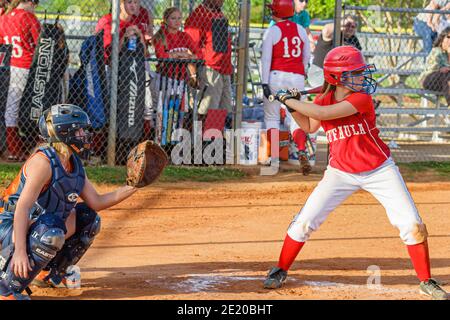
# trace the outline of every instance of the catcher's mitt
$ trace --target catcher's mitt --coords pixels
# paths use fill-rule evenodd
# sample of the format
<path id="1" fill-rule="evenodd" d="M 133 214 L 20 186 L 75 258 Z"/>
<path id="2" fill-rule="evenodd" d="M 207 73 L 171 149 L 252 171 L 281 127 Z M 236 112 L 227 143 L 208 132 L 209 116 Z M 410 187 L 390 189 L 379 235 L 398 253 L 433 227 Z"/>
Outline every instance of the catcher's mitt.
<path id="1" fill-rule="evenodd" d="M 149 140 L 147 140 L 134 147 L 130 152 L 127 158 L 127 175 L 126 184 L 132 186 L 139 188 L 144 187 L 154 182 L 160 175 L 165 167 L 168 163 L 168 157 L 164 150 L 157 144 Z"/>

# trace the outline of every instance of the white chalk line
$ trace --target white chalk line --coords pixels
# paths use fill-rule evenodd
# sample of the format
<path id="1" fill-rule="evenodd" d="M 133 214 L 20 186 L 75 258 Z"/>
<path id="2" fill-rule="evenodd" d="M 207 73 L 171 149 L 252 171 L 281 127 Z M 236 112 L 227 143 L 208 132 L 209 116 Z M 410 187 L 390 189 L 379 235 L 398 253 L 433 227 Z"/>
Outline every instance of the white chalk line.
<path id="1" fill-rule="evenodd" d="M 229 275 L 210 273 L 208 274 L 189 274 L 185 276 L 188 278 L 177 283 L 168 285 L 169 289 L 185 293 L 194 293 L 211 291 L 216 289 L 217 287 L 226 285 L 240 281 L 263 281 L 266 276 L 247 276 L 228 274 Z M 387 293 L 411 293 L 416 294 L 418 290 L 412 289 L 407 289 L 391 288 L 381 285 L 359 285 L 325 281 L 310 281 L 306 280 L 302 281 L 295 278 L 288 278 L 288 282 L 295 282 L 310 287 L 314 290 L 321 291 L 351 290 L 360 292 L 363 291 L 373 293 L 378 293 L 382 294 Z M 145 281 L 150 284 L 154 283 L 154 279 Z M 162 276 L 157 277 L 162 280 L 167 277 Z"/>

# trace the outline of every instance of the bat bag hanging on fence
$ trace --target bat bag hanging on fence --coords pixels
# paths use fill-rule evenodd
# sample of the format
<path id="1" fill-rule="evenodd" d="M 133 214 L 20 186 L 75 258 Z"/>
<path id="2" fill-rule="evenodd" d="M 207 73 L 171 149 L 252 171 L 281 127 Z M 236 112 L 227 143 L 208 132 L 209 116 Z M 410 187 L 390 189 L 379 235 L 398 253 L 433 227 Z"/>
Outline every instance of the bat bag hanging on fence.
<path id="1" fill-rule="evenodd" d="M 116 150 L 117 154 L 116 158 L 117 164 L 124 164 L 129 151 L 141 140 L 143 134 L 145 99 L 145 72 L 146 74 L 145 66 L 144 47 L 139 41 L 136 46 L 135 50 L 131 50 L 125 45 L 122 49 L 119 56 L 119 67 L 117 117 L 117 137 L 118 145 Z"/>
<path id="2" fill-rule="evenodd" d="M 1 44 L 0 47 L 0 154 L 2 154 L 6 148 L 6 143 L 5 130 L 6 132 L 5 123 L 5 112 L 7 99 L 10 80 L 10 61 L 12 49 L 12 45 Z"/>
<path id="3" fill-rule="evenodd" d="M 63 28 L 57 23 L 52 24 L 44 23 L 42 29 L 34 55 L 30 71 L 20 104 L 19 111 L 19 129 L 22 137 L 25 137 L 25 145 L 28 150 L 35 147 L 38 140 L 39 132 L 37 122 L 42 112 L 48 108 L 63 101 L 62 94 L 62 80 L 68 65 L 69 53 L 66 42 Z"/>
<path id="4" fill-rule="evenodd" d="M 108 95 L 107 78 L 104 58 L 103 35 L 103 31 L 95 35 L 89 36 L 82 44 L 79 57 L 80 57 L 81 65 L 69 82 L 69 88 L 68 103 L 74 104 L 80 106 L 88 114 L 94 130 L 100 129 L 106 126 L 108 114 L 107 115 Z"/>
<path id="5" fill-rule="evenodd" d="M 104 55 L 103 36 L 104 32 L 102 31 L 94 35 L 90 36 L 82 43 L 79 56 L 81 64 L 79 68 L 69 82 L 69 89 L 68 102 L 79 106 L 87 112 L 92 123 L 93 133 L 92 144 L 91 149 L 94 157 L 106 157 L 107 139 L 108 105 L 108 83 Z"/>

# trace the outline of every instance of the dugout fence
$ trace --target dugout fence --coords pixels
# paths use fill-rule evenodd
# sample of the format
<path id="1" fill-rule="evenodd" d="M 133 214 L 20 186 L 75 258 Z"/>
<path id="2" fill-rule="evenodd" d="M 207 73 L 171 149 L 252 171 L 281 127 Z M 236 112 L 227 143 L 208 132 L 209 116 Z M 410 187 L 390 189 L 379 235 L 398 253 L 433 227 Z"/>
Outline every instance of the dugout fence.
<path id="1" fill-rule="evenodd" d="M 90 164 L 123 164 L 129 149 L 143 139 L 150 139 L 162 144 L 170 155 L 173 163 L 190 165 L 239 164 L 240 146 L 223 139 L 242 127 L 242 121 L 255 120 L 262 121 L 262 94 L 260 79 L 261 40 L 264 29 L 256 27 L 249 28 L 250 1 L 225 0 L 221 10 L 222 15 L 204 22 L 205 15 L 199 14 L 191 24 L 191 30 L 211 23 L 209 30 L 212 50 L 221 54 L 213 63 L 200 54 L 182 55 L 187 50 L 192 51 L 185 42 L 177 47 L 169 34 L 169 47 L 163 40 L 157 51 L 154 42 L 130 44 L 121 27 L 121 0 L 108 1 L 104 0 L 68 1 L 42 1 L 35 14 L 41 25 L 41 34 L 32 60 L 26 68 L 16 68 L 11 59 L 18 58 L 22 53 L 16 39 L 4 39 L 0 49 L 0 101 L 0 151 L 3 159 L 19 160 L 39 143 L 36 121 L 41 111 L 55 103 L 74 103 L 83 107 L 90 115 L 94 129 L 93 155 Z M 448 103 L 443 92 L 424 88 L 422 76 L 429 65 L 422 38 L 416 34 L 414 23 L 418 14 L 437 14 L 447 18 L 450 12 L 406 7 L 390 8 L 375 2 L 369 7 L 351 6 L 349 1 L 337 1 L 335 17 L 336 34 L 344 25 L 346 15 L 354 15 L 357 23 L 357 35 L 367 61 L 377 65 L 378 89 L 376 95 L 378 124 L 383 138 L 391 147 L 395 160 L 402 162 L 419 161 L 448 161 L 450 153 L 449 118 Z M 163 24 L 165 11 L 174 6 L 181 11 L 181 31 L 187 31 L 185 27 L 188 18 L 203 2 L 199 0 L 171 0 L 157 1 L 141 0 L 141 6 L 149 12 L 149 22 L 141 17 L 134 22 L 138 25 L 148 23 L 151 34 L 156 35 Z M 211 84 L 231 88 L 224 101 L 209 101 Z M 323 132 L 318 135 L 319 164 L 326 164 L 326 146 Z M 229 76 L 229 84 L 222 84 L 228 77 L 220 77 L 220 72 Z M 321 32 L 312 30 L 316 39 Z M 7 106 L 15 99 L 14 108 Z M 197 81 L 193 81 L 192 74 L 197 74 Z"/>
<path id="2" fill-rule="evenodd" d="M 2 142 L 0 146 L 4 160 L 21 161 L 40 143 L 36 122 L 43 110 L 57 103 L 71 103 L 79 105 L 89 114 L 93 127 L 93 153 L 90 160 L 91 164 L 123 165 L 129 150 L 142 140 L 149 139 L 161 144 L 172 157 L 173 163 L 190 165 L 221 164 L 225 163 L 225 148 L 218 148 L 219 141 L 224 147 L 223 131 L 240 127 L 241 103 L 244 89 L 246 42 L 250 1 L 225 0 L 220 9 L 209 7 L 213 1 L 187 0 L 140 1 L 140 7 L 133 14 L 132 23 L 128 18 L 135 9 L 127 7 L 122 0 L 58 2 L 42 1 L 35 15 L 41 26 L 39 40 L 31 62 L 26 68 L 16 68 L 16 62 L 21 59 L 19 43 L 7 38 L 0 50 L 16 58 L 15 63 L 0 66 L 2 80 L 11 76 L 10 85 L 2 90 L 1 121 Z M 205 129 L 218 129 L 219 133 L 203 136 Z M 16 99 L 17 103 L 6 102 L 8 94 Z M 171 23 L 170 19 L 178 19 L 179 30 Z M 29 27 L 27 21 L 22 28 Z M 185 29 L 187 21 L 190 31 Z M 210 146 L 216 140 L 215 148 Z M 26 29 L 21 34 L 28 34 Z"/>

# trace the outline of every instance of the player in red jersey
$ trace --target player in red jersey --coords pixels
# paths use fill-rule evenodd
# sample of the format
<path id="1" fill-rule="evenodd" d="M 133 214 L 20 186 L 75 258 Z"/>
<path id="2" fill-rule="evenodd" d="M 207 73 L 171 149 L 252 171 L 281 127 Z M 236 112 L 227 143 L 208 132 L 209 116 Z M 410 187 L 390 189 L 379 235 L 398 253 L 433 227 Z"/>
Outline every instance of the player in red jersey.
<path id="1" fill-rule="evenodd" d="M 130 20 L 130 25 L 135 25 L 143 32 L 145 41 L 147 44 L 151 44 L 151 42 L 153 34 L 153 19 L 152 15 L 148 12 L 149 11 L 140 5 L 140 0 L 136 0 L 139 6 L 139 10 L 137 14 L 133 14 Z"/>
<path id="2" fill-rule="evenodd" d="M 155 53 L 158 58 L 193 59 L 197 58 L 198 49 L 194 44 L 192 38 L 187 33 L 180 31 L 182 20 L 182 12 L 176 7 L 172 7 L 165 10 L 163 16 L 163 23 L 158 31 L 154 36 L 153 43 L 155 49 Z M 158 73 L 171 78 L 183 79 L 187 79 L 185 64 L 163 64 L 159 63 L 157 67 Z M 191 72 L 191 76 L 196 78 L 195 69 Z"/>
<path id="3" fill-rule="evenodd" d="M 41 28 L 40 24 L 34 13 L 36 7 L 39 3 L 39 0 L 13 0 L 8 7 L 5 13 L 0 16 L 0 43 L 12 45 L 12 51 L 10 75 L 10 83 L 9 87 L 5 113 L 5 119 L 7 138 L 7 143 L 9 155 L 7 160 L 14 161 L 23 160 L 22 142 L 18 133 L 18 118 L 20 101 L 22 97 L 27 81 L 34 54 Z"/>
<path id="4" fill-rule="evenodd" d="M 120 16 L 119 33 L 120 39 L 119 48 L 122 48 L 125 42 L 132 36 L 136 36 L 143 44 L 146 43 L 145 36 L 148 28 L 143 24 L 136 21 L 144 20 L 142 17 L 138 18 L 134 17 L 139 15 L 141 9 L 139 0 L 121 0 L 120 11 Z M 105 60 L 108 65 L 110 61 L 112 40 L 112 15 L 111 13 L 104 16 L 98 21 L 95 32 L 99 32 L 103 30 L 104 34 L 103 38 L 105 51 Z M 146 55 L 147 53 L 147 47 L 144 45 Z"/>
<path id="5" fill-rule="evenodd" d="M 316 132 L 321 125 L 325 131 L 330 147 L 330 155 L 329 164 L 323 178 L 307 200 L 305 204 L 289 226 L 277 267 L 272 269 L 264 282 L 264 288 L 280 288 L 286 279 L 288 270 L 306 241 L 313 231 L 317 230 L 331 212 L 348 197 L 355 192 L 362 189 L 372 194 L 384 207 L 391 223 L 398 228 L 400 237 L 405 244 L 415 270 L 420 281 L 420 292 L 436 299 L 447 299 L 447 294 L 431 276 L 427 239 L 427 231 L 412 198 L 398 169 L 391 157 L 389 148 L 379 136 L 371 94 L 375 92 L 377 83 L 372 77 L 375 66 L 366 64 L 360 50 L 350 46 L 342 46 L 331 50 L 325 57 L 324 66 L 325 81 L 322 94 L 316 97 L 313 103 L 297 101 L 300 97 L 297 90 L 279 91 L 275 97 L 286 105 L 300 126 L 307 132 Z"/>
<path id="6" fill-rule="evenodd" d="M 288 89 L 295 86 L 300 90 L 304 89 L 305 76 L 310 57 L 310 46 L 306 30 L 300 25 L 299 25 L 287 19 L 294 15 L 294 8 L 291 0 L 273 0 L 272 4 L 268 5 L 273 17 L 275 24 L 267 29 L 263 37 L 262 52 L 262 83 L 264 94 L 264 115 L 266 128 L 268 131 L 268 137 L 269 143 L 275 131 L 280 130 L 280 110 L 281 104 L 277 101 L 269 101 L 269 96 L 281 89 Z M 299 127 L 295 121 L 288 114 L 290 131 L 298 149 L 298 158 L 302 173 L 306 176 L 311 171 L 311 167 L 306 151 L 306 134 Z M 276 155 L 271 155 L 271 162 L 278 161 Z"/>

